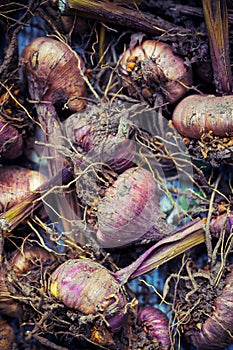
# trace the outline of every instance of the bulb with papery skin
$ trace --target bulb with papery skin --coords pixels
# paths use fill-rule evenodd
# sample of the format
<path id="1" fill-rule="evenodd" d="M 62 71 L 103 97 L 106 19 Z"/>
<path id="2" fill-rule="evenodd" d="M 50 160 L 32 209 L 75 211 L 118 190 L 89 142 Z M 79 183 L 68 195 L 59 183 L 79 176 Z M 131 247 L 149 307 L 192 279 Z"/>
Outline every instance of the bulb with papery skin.
<path id="1" fill-rule="evenodd" d="M 51 294 L 69 308 L 79 311 L 85 315 L 103 315 L 108 323 L 110 328 L 113 332 L 118 331 L 125 323 L 127 308 L 126 309 L 127 299 L 125 293 L 120 283 L 109 270 L 98 263 L 87 259 L 76 259 L 72 260 L 69 260 L 62 264 L 52 273 L 50 281 L 50 290 Z"/>
<path id="2" fill-rule="evenodd" d="M 22 276 L 25 272 L 30 274 L 31 269 L 35 266 L 39 267 L 41 270 L 41 266 L 46 263 L 50 263 L 55 260 L 54 256 L 46 250 L 40 247 L 34 246 L 29 246 L 25 245 L 19 250 L 13 252 L 9 259 L 7 268 L 3 263 L 0 270 L 0 313 L 12 317 L 20 317 L 22 313 L 22 306 L 20 303 L 20 298 L 17 300 L 17 296 L 13 295 L 10 288 L 8 286 L 12 283 L 13 279 L 11 275 L 8 270 L 10 265 L 14 274 L 18 277 Z"/>
<path id="3" fill-rule="evenodd" d="M 62 125 L 58 111 L 62 112 L 62 108 L 67 108 L 71 112 L 76 112 L 85 107 L 87 93 L 84 78 L 85 66 L 82 60 L 69 45 L 61 41 L 46 37 L 38 37 L 30 42 L 24 49 L 21 56 L 21 62 L 24 80 L 28 88 L 28 92 L 32 101 L 34 102 L 38 121 L 43 132 L 44 143 L 52 145 L 54 147 L 43 148 L 39 147 L 38 152 L 43 153 L 43 157 L 47 157 L 48 171 L 51 176 L 55 175 L 62 168 L 64 161 L 64 156 L 58 152 L 59 146 L 62 146 L 64 141 L 62 130 Z"/>
<path id="4" fill-rule="evenodd" d="M 28 82 L 30 95 L 33 100 L 40 103 L 44 101 L 47 102 L 51 102 L 53 105 L 57 103 L 67 103 L 68 108 L 73 112 L 75 112 L 83 108 L 85 104 L 86 88 L 83 76 L 85 69 L 84 63 L 80 57 L 74 52 L 68 44 L 48 37 L 38 37 L 30 42 L 24 49 L 21 56 L 21 63 L 26 81 Z"/>
<path id="5" fill-rule="evenodd" d="M 186 66 L 183 59 L 177 55 L 174 54 L 171 46 L 165 43 L 152 40 L 146 40 L 140 45 L 128 49 L 121 55 L 119 67 L 123 81 L 123 85 L 127 87 L 128 92 L 132 97 L 148 100 L 152 102 L 158 94 L 163 95 L 164 102 L 174 103 L 180 99 L 187 91 L 192 82 L 192 73 L 191 68 Z"/>
<path id="6" fill-rule="evenodd" d="M 76 113 L 67 118 L 64 123 L 65 131 L 67 137 L 75 148 L 84 155 L 89 162 L 105 164 L 117 172 L 121 172 L 132 166 L 132 162 L 136 151 L 136 145 L 134 141 L 129 138 L 131 126 L 126 126 L 125 134 L 119 134 L 119 130 L 120 118 L 127 112 L 126 108 L 121 111 L 122 106 L 119 106 L 117 103 L 109 105 L 108 103 L 102 103 L 98 105 L 88 105 L 85 110 Z M 77 162 L 79 165 L 82 159 L 77 156 Z"/>
<path id="7" fill-rule="evenodd" d="M 99 201 L 97 213 L 98 223 L 97 240 L 102 246 L 112 248 L 110 247 L 122 246 L 139 241 L 145 238 L 156 240 L 163 238 L 169 234 L 169 226 L 166 222 L 159 206 L 159 195 L 157 192 L 157 186 L 154 178 L 151 172 L 143 168 L 137 167 L 128 169 L 118 176 L 117 180 L 110 187 L 106 189 L 104 197 Z"/>
<path id="8" fill-rule="evenodd" d="M 23 250 L 18 250 L 11 255 L 10 261 L 11 262 L 13 271 L 18 275 L 22 274 L 30 270 L 30 267 L 31 269 L 33 265 L 40 265 L 46 262 L 54 260 L 54 256 L 46 250 L 40 247 L 34 246 L 26 246 L 21 249 Z"/>
<path id="9" fill-rule="evenodd" d="M 196 318 L 192 321 L 192 315 L 190 319 L 192 322 L 190 322 L 191 327 L 187 325 L 185 334 L 186 340 L 197 348 L 203 350 L 218 350 L 226 348 L 229 345 L 233 344 L 232 334 L 233 332 L 233 269 L 232 264 L 228 269 L 225 279 L 225 285 L 220 294 L 217 290 L 213 294 L 212 300 L 208 300 L 209 304 L 209 309 L 208 313 L 204 313 L 200 308 L 201 315 L 204 315 L 197 322 Z M 198 298 L 202 298 L 201 293 Z M 204 291 L 200 289 L 200 293 Z M 198 306 L 194 309 L 198 310 Z"/>
<path id="10" fill-rule="evenodd" d="M 157 308 L 152 306 L 148 306 L 140 310 L 138 314 L 137 321 L 138 325 L 142 327 L 142 328 L 146 334 L 147 338 L 153 343 L 158 343 L 159 345 L 158 350 L 169 350 L 171 345 L 169 333 L 169 320 L 164 312 Z"/>
<path id="11" fill-rule="evenodd" d="M 179 133 L 186 137 L 197 139 L 200 139 L 203 134 L 211 132 L 214 136 L 225 137 L 233 135 L 233 95 L 222 96 L 206 95 L 191 95 L 179 102 L 173 113 L 172 120 L 175 127 Z"/>

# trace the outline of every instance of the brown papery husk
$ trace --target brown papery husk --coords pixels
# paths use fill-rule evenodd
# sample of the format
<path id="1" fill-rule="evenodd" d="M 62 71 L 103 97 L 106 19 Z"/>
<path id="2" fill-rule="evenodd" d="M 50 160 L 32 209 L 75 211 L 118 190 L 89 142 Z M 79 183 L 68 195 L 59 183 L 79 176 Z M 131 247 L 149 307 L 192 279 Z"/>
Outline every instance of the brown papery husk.
<path id="1" fill-rule="evenodd" d="M 16 128 L 8 123 L 6 123 L 2 122 L 0 117 L 0 156 L 7 159 L 13 159 L 17 158 L 22 155 L 23 151 L 23 140 L 22 136 Z"/>
<path id="2" fill-rule="evenodd" d="M 140 45 L 133 47 L 131 47 L 122 54 L 120 58 L 120 72 L 123 80 L 123 84 L 127 89 L 129 95 L 142 100 L 149 100 L 150 103 L 154 102 L 156 96 L 162 96 L 163 102 L 174 103 L 180 99 L 187 91 L 192 84 L 192 72 L 191 67 L 186 67 L 183 59 L 173 53 L 171 45 L 153 40 L 146 40 Z"/>
<path id="3" fill-rule="evenodd" d="M 20 317 L 22 314 L 22 309 L 20 304 L 18 300 L 14 298 L 13 299 L 13 294 L 9 291 L 8 284 L 11 283 L 7 281 L 7 275 L 5 270 L 1 267 L 0 274 L 0 312 L 2 315 L 6 315 L 10 317 Z"/>
<path id="4" fill-rule="evenodd" d="M 25 287 L 25 292 L 29 287 L 34 278 L 37 284 L 38 282 L 38 276 L 34 275 L 34 270 L 38 274 L 42 266 L 51 265 L 56 261 L 55 255 L 38 246 L 33 246 L 26 244 L 12 253 L 7 260 L 5 259 L 2 264 L 0 272 L 0 313 L 12 317 L 22 317 L 23 305 L 21 298 L 23 297 L 22 292 Z M 26 285 L 21 285 L 21 279 Z M 35 284 L 33 281 L 32 286 Z"/>
<path id="5" fill-rule="evenodd" d="M 6 350 L 17 350 L 16 340 L 16 336 L 14 330 L 7 321 L 3 320 L 0 320 L 0 348 Z"/>
<path id="6" fill-rule="evenodd" d="M 14 165 L 4 166 L 0 167 L 0 189 L 1 193 L 0 204 L 0 212 L 4 212 L 6 210 L 10 208 L 15 204 L 19 202 L 23 197 L 39 187 L 41 184 L 47 180 L 46 176 L 37 171 L 26 168 L 19 166 Z"/>
<path id="7" fill-rule="evenodd" d="M 21 62 L 26 81 L 28 82 L 31 98 L 38 102 L 45 101 L 50 102 L 54 105 L 57 103 L 67 103 L 68 108 L 72 111 L 75 112 L 83 108 L 85 104 L 86 88 L 84 80 L 82 76 L 85 70 L 84 62 L 82 60 L 71 48 L 68 44 L 48 37 L 39 37 L 30 42 L 23 51 L 21 57 Z"/>
<path id="8" fill-rule="evenodd" d="M 188 278 L 186 282 L 182 281 L 183 288 L 178 287 L 178 297 L 176 300 L 177 309 L 176 310 L 176 316 L 178 320 L 178 328 L 183 331 L 187 342 L 190 343 L 197 348 L 203 350 L 212 350 L 223 349 L 233 343 L 232 333 L 233 331 L 233 299 L 232 295 L 233 289 L 233 278 L 232 265 L 230 265 L 224 272 L 220 281 L 216 286 L 211 282 L 211 274 L 207 271 L 192 271 L 192 275 L 198 285 L 194 286 Z M 187 324 L 185 323 L 189 320 Z"/>
<path id="9" fill-rule="evenodd" d="M 232 116 L 233 104 L 233 96 L 231 95 L 224 96 L 204 95 L 190 95 L 181 101 L 176 107 L 173 113 L 172 119 L 175 127 L 179 133 L 186 137 L 197 139 L 200 139 L 202 135 L 211 131 L 214 136 L 226 137 L 233 135 L 233 120 Z"/>
<path id="10" fill-rule="evenodd" d="M 53 261 L 55 257 L 53 257 L 55 256 L 43 248 L 36 246 L 32 246 L 26 245 L 20 250 L 18 250 L 13 253 L 10 259 L 10 263 L 12 264 L 12 268 L 14 272 L 18 275 L 22 274 L 28 271 L 32 268 L 33 265 L 38 265 L 38 266 L 48 261 Z"/>
<path id="11" fill-rule="evenodd" d="M 80 153 L 87 158 L 88 163 L 93 162 L 101 163 L 120 173 L 132 165 L 132 161 L 135 155 L 136 145 L 130 138 L 130 133 L 131 135 L 133 127 L 127 124 L 122 131 L 121 119 L 129 114 L 130 110 L 120 101 L 116 101 L 112 104 L 101 101 L 102 103 L 94 104 L 89 103 L 85 109 L 69 116 L 64 123 L 66 137 L 78 151 L 76 158 L 76 163 L 80 164 L 84 160 L 79 155 Z"/>

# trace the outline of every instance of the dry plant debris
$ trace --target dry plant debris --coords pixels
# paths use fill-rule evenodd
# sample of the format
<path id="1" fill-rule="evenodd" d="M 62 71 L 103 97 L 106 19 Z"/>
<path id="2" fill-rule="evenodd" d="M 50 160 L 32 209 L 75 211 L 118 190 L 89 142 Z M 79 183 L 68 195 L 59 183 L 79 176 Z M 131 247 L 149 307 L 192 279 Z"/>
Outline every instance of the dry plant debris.
<path id="1" fill-rule="evenodd" d="M 77 0 L 24 0 L 0 4 L 0 223 L 0 347 L 5 349 L 26 350 L 46 349 L 69 350 L 77 349 L 88 350 L 112 349 L 123 350 L 188 350 L 193 346 L 200 349 L 223 349 L 232 343 L 232 225 L 233 221 L 232 198 L 232 68 L 233 6 L 228 0 L 165 1 L 143 1 L 119 0 L 105 1 Z M 155 234 L 149 220 L 160 223 Z M 148 282 L 152 271 L 159 277 Z M 69 271 L 64 277 L 61 270 L 65 266 Z M 142 179 L 133 174 L 148 174 Z M 75 282 L 81 275 L 82 285 Z M 166 310 L 167 317 L 156 307 Z"/>

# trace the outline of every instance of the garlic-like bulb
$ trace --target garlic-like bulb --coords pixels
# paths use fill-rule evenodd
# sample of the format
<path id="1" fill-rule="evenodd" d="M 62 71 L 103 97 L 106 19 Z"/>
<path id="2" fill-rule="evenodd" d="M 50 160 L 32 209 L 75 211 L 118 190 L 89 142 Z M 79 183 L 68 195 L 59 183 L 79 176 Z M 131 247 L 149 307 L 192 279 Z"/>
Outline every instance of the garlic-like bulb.
<path id="1" fill-rule="evenodd" d="M 140 45 L 128 49 L 120 56 L 120 70 L 124 84 L 127 88 L 130 95 L 137 98 L 153 101 L 157 95 L 163 95 L 165 102 L 173 103 L 180 99 L 186 92 L 188 88 L 192 83 L 192 74 L 191 69 L 186 67 L 183 59 L 173 53 L 171 46 L 165 43 L 152 40 L 146 40 Z"/>
<path id="2" fill-rule="evenodd" d="M 0 120 L 0 156 L 7 159 L 13 159 L 17 158 L 22 155 L 23 151 L 23 140 L 22 136 L 15 127 L 6 122 L 4 122 Z"/>
<path id="3" fill-rule="evenodd" d="M 119 128 L 121 118 L 127 111 L 126 107 L 122 109 L 122 105 L 116 104 L 101 103 L 97 105 L 88 104 L 85 109 L 70 116 L 64 122 L 66 136 L 72 143 L 75 148 L 90 161 L 105 164 L 111 167 L 114 171 L 119 172 L 123 171 L 132 165 L 132 161 L 135 155 L 136 147 L 135 142 L 130 139 L 131 127 L 126 125 L 124 133 L 120 133 Z M 81 159 L 77 156 L 77 163 L 80 164 Z"/>
<path id="4" fill-rule="evenodd" d="M 179 332 L 183 332 L 184 336 L 188 343 L 192 344 L 195 348 L 203 350 L 217 350 L 224 349 L 233 343 L 232 335 L 233 331 L 233 265 L 226 266 L 225 270 L 221 270 L 220 264 L 215 266 L 213 271 L 197 269 L 196 265 L 192 266 L 192 262 L 190 260 L 187 264 L 189 270 L 186 276 L 182 276 L 186 279 L 176 285 L 177 293 L 175 298 L 174 311 Z M 191 275 L 196 284 L 195 288 L 190 290 L 191 283 Z M 189 310 L 189 314 L 187 316 L 187 310 Z"/>
<path id="5" fill-rule="evenodd" d="M 54 260 L 54 256 L 46 250 L 40 247 L 34 246 L 24 246 L 22 250 L 18 250 L 12 254 L 10 261 L 11 262 L 13 271 L 18 275 L 22 274 L 28 271 L 31 269 L 33 265 L 40 265 L 46 262 Z"/>
<path id="6" fill-rule="evenodd" d="M 21 56 L 21 62 L 26 80 L 29 86 L 29 91 L 32 99 L 36 102 L 50 102 L 53 104 L 62 104 L 66 103 L 69 109 L 73 112 L 75 112 L 83 108 L 85 104 L 86 88 L 83 76 L 85 69 L 83 61 L 66 43 L 47 37 L 38 37 L 29 43 L 24 49 Z"/>
<path id="7" fill-rule="evenodd" d="M 46 250 L 40 247 L 34 246 L 29 246 L 25 245 L 19 250 L 14 251 L 9 259 L 7 266 L 3 263 L 0 270 L 0 313 L 4 314 L 11 317 L 20 317 L 22 310 L 22 306 L 20 303 L 20 297 L 18 300 L 16 295 L 13 295 L 8 287 L 12 283 L 14 278 L 14 274 L 18 277 L 22 276 L 25 273 L 29 273 L 34 266 L 41 268 L 41 265 L 50 263 L 55 260 L 54 256 Z M 11 269 L 10 274 L 8 270 L 9 267 Z M 11 270 L 13 273 L 11 276 Z"/>
<path id="8" fill-rule="evenodd" d="M 175 127 L 179 133 L 186 137 L 197 139 L 200 139 L 203 134 L 210 132 L 215 136 L 225 137 L 233 135 L 233 95 L 220 96 L 208 95 L 190 95 L 179 102 L 173 113 L 172 120 Z"/>
<path id="9" fill-rule="evenodd" d="M 127 311 L 126 305 L 127 303 L 127 298 L 119 281 L 115 278 L 113 274 L 100 264 L 88 259 L 75 259 L 73 260 L 68 260 L 62 264 L 52 273 L 50 281 L 50 291 L 53 296 L 62 302 L 68 307 L 77 310 L 86 315 L 103 315 L 108 323 L 113 332 L 118 331 L 124 324 Z"/>
<path id="10" fill-rule="evenodd" d="M 169 233 L 168 227 L 159 207 L 159 196 L 156 190 L 157 186 L 154 178 L 151 172 L 143 168 L 135 167 L 127 170 L 120 174 L 115 182 L 105 191 L 105 195 L 99 203 L 97 212 L 98 224 L 97 239 L 99 243 L 105 247 L 110 247 L 123 246 L 147 238 L 157 240 Z"/>
<path id="11" fill-rule="evenodd" d="M 214 304 L 211 311 L 206 319 L 202 321 L 196 326 L 192 327 L 187 331 L 185 335 L 189 342 L 199 349 L 209 350 L 216 349 L 222 349 L 233 343 L 232 337 L 231 335 L 233 331 L 233 313 L 231 316 L 231 311 L 233 311 L 233 273 L 232 271 L 227 274 L 224 287 L 221 294 L 217 296 L 214 300 Z"/>

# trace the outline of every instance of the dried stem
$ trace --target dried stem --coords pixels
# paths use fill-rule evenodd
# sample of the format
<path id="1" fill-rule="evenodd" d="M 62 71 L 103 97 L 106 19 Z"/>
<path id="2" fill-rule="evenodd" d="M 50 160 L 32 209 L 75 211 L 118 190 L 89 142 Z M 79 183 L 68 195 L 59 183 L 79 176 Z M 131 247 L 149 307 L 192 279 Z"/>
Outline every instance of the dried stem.
<path id="1" fill-rule="evenodd" d="M 48 195 L 52 191 L 50 190 L 57 186 L 66 185 L 70 183 L 73 178 L 73 174 L 68 168 L 64 168 L 64 169 L 47 181 L 37 189 L 31 193 L 27 195 L 18 203 L 8 210 L 0 215 L 0 227 L 4 232 L 5 235 L 8 232 L 10 232 L 16 227 L 24 220 L 28 218 L 36 210 L 41 207 L 43 203 L 42 198 Z"/>
<path id="2" fill-rule="evenodd" d="M 228 18 L 227 7 L 226 0 L 203 0 L 203 7 L 206 24 L 209 37 L 210 51 L 215 82 L 216 88 L 217 93 L 223 94 L 232 93 L 232 76 L 230 60 L 229 51 L 229 41 Z"/>
<path id="3" fill-rule="evenodd" d="M 55 107 L 51 103 L 45 104 L 47 103 L 37 103 L 36 107 L 39 123 L 40 124 L 44 134 L 44 140 L 45 144 L 54 144 L 54 147 L 45 147 L 45 152 L 43 156 L 47 158 L 49 175 L 53 176 L 62 168 L 63 164 L 63 159 L 59 154 L 55 145 L 61 145 L 63 140 L 62 135 L 61 124 L 56 112 Z"/>
<path id="4" fill-rule="evenodd" d="M 61 346 L 57 345 L 45 338 L 38 335 L 34 334 L 32 337 L 37 340 L 40 344 L 45 345 L 45 346 L 51 348 L 49 349 L 62 350 L 68 350 L 68 348 Z"/>
<path id="5" fill-rule="evenodd" d="M 153 16 L 145 13 L 141 13 L 138 11 L 123 7 L 116 4 L 107 2 L 90 0 L 69 0 L 63 1 L 60 1 L 60 6 L 63 10 L 65 5 L 66 9 L 72 9 L 77 10 L 86 17 L 99 20 L 103 22 L 111 23 L 133 29 L 145 32 L 149 34 L 156 35 L 164 34 L 171 31 L 174 32 L 188 32 L 188 30 L 175 25 L 168 22 L 158 17 Z"/>
<path id="6" fill-rule="evenodd" d="M 208 215 L 206 225 L 205 232 L 206 230 L 206 242 L 208 259 L 209 263 L 211 262 L 212 258 L 213 250 L 212 243 L 212 239 L 210 229 L 210 224 L 213 210 L 213 206 L 214 200 L 219 183 L 222 177 L 222 175 L 220 174 L 216 181 L 215 186 L 213 189 L 213 191 L 210 199 Z"/>
<path id="7" fill-rule="evenodd" d="M 205 240 L 205 233 L 202 220 L 198 218 L 190 223 L 175 231 L 172 235 L 161 240 L 150 248 L 135 261 L 130 265 L 120 270 L 115 273 L 116 277 L 124 284 L 128 279 L 133 279 L 141 275 L 149 272 L 157 268 L 161 265 L 179 255 L 195 246 L 204 242 Z"/>

